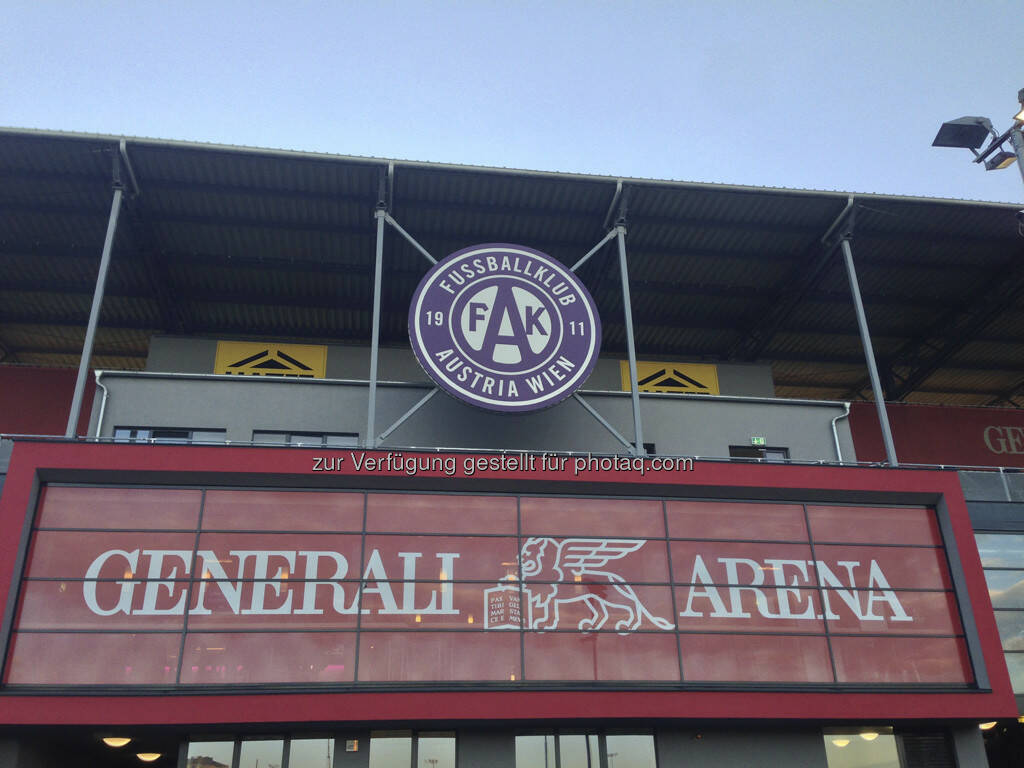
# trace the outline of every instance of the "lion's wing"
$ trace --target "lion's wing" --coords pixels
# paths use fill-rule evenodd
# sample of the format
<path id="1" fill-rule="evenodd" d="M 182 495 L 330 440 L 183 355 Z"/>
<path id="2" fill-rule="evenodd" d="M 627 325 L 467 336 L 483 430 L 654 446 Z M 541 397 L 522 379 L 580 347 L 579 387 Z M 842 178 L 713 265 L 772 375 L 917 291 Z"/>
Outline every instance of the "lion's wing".
<path id="1" fill-rule="evenodd" d="M 565 539 L 560 546 L 559 567 L 579 573 L 585 573 L 604 566 L 611 560 L 619 559 L 639 549 L 645 544 L 647 540 L 623 539 L 584 539 Z"/>

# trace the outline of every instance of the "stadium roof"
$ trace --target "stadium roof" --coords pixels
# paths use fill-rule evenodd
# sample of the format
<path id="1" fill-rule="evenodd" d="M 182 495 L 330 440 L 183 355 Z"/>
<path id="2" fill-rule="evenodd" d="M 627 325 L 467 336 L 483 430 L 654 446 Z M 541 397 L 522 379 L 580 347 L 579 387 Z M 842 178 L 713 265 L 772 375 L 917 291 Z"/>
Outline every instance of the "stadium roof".
<path id="1" fill-rule="evenodd" d="M 625 199 L 630 278 L 638 354 L 640 358 L 772 362 L 778 396 L 847 399 L 871 395 L 841 253 L 823 239 L 850 202 L 847 193 L 636 179 L 451 165 L 126 137 L 126 150 L 139 194 L 129 194 L 119 226 L 94 355 L 96 368 L 142 368 L 152 333 L 369 343 L 370 338 L 376 202 L 390 165 L 390 212 L 399 223 L 437 258 L 472 243 L 505 242 L 528 244 L 572 265 L 604 236 Z M 887 399 L 963 405 L 1007 404 L 1024 391 L 1024 239 L 1019 234 L 1015 205 L 857 193 L 852 246 Z M 0 128 L 0 361 L 36 365 L 77 366 L 111 201 L 111 166 L 123 137 Z M 389 226 L 385 236 L 381 344 L 407 345 L 407 308 L 413 291 L 429 264 Z M 625 342 L 615 246 L 612 242 L 578 271 L 602 312 L 605 355 L 624 355 Z"/>

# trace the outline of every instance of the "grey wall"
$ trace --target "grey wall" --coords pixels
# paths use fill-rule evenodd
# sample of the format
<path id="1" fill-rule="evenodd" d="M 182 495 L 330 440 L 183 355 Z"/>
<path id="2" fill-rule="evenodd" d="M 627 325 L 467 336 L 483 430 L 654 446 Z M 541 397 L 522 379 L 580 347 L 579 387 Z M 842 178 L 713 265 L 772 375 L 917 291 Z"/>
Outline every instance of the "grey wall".
<path id="1" fill-rule="evenodd" d="M 951 732 L 957 768 L 988 768 L 989 764 L 985 751 L 983 734 L 974 724 L 952 728 Z"/>
<path id="2" fill-rule="evenodd" d="M 191 337 L 155 336 L 150 339 L 150 347 L 145 370 L 150 372 L 213 373 L 217 340 Z M 755 397 L 774 397 L 774 388 L 770 364 L 749 364 L 717 363 L 720 390 L 722 394 Z M 369 346 L 328 345 L 326 376 L 333 379 L 367 379 L 369 375 L 370 351 Z M 381 347 L 379 351 L 378 376 L 380 380 L 427 383 L 428 379 L 409 347 Z M 588 389 L 617 391 L 621 389 L 620 358 L 601 358 L 583 387 Z"/>
<path id="3" fill-rule="evenodd" d="M 54 768 L 55 766 L 70 765 L 69 756 L 57 748 L 30 742 L 9 740 L 0 742 L 0 768 Z"/>
<path id="4" fill-rule="evenodd" d="M 0 492 L 2 492 L 3 487 L 9 467 L 10 459 L 13 451 L 14 441 L 9 439 L 0 439 Z"/>
<path id="5" fill-rule="evenodd" d="M 111 436 L 114 427 L 175 427 L 197 429 L 226 429 L 229 441 L 249 442 L 255 429 L 365 434 L 368 390 L 364 383 L 253 377 L 185 377 L 168 374 L 113 372 L 104 374 L 102 382 L 109 392 L 103 418 L 102 436 Z M 839 403 L 777 400 L 750 400 L 722 397 L 649 394 L 641 397 L 645 442 L 654 442 L 659 454 L 727 458 L 729 445 L 749 445 L 752 434 L 764 436 L 769 445 L 788 447 L 793 460 L 836 460 L 831 420 L 845 411 Z M 484 412 L 439 393 L 386 440 L 382 447 L 440 447 L 477 449 L 622 453 L 625 448 L 572 398 L 550 409 L 530 414 L 508 415 Z M 376 431 L 379 435 L 430 390 L 427 386 L 386 384 L 379 387 Z M 590 392 L 584 397 L 628 440 L 634 432 L 629 394 Z M 847 419 L 838 423 L 844 461 L 853 461 L 855 455 Z M 90 434 L 96 434 L 96 421 L 103 399 L 99 393 L 94 402 Z"/>
<path id="6" fill-rule="evenodd" d="M 516 768 L 515 753 L 515 733 L 506 729 L 504 730 L 467 730 L 458 732 L 457 761 L 457 768 Z"/>
<path id="7" fill-rule="evenodd" d="M 369 764 L 370 731 L 361 729 L 338 733 L 333 764 L 333 768 L 368 768 Z M 357 740 L 356 751 L 350 752 L 346 751 L 346 741 L 352 739 Z"/>
<path id="8" fill-rule="evenodd" d="M 718 768 L 722 766 L 784 766 L 788 768 L 828 768 L 822 732 L 816 729 L 789 731 L 780 729 L 766 730 L 744 729 L 694 729 L 657 732 L 657 748 L 660 768 Z"/>

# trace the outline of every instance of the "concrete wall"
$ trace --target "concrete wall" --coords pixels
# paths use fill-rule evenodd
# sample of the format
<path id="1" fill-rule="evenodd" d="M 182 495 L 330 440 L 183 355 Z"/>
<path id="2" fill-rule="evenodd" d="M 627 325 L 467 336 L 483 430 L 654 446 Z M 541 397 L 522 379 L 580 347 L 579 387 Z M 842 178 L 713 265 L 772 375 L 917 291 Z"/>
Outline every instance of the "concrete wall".
<path id="1" fill-rule="evenodd" d="M 191 337 L 153 336 L 145 370 L 150 372 L 213 373 L 217 340 Z M 770 364 L 750 364 L 716 363 L 721 394 L 754 397 L 774 397 L 774 388 Z M 328 345 L 326 378 L 366 380 L 369 376 L 370 350 L 367 346 Z M 428 379 L 409 347 L 380 347 L 378 376 L 380 380 L 428 383 Z M 583 388 L 599 390 L 621 390 L 620 358 L 601 358 Z"/>
<path id="2" fill-rule="evenodd" d="M 362 383 L 252 377 L 185 377 L 166 374 L 111 372 L 101 380 L 109 392 L 103 416 L 102 436 L 112 436 L 114 427 L 172 427 L 196 429 L 225 429 L 228 441 L 250 442 L 254 430 L 302 431 L 365 434 L 368 390 Z M 791 459 L 836 461 L 831 421 L 844 413 L 842 404 L 810 401 L 756 400 L 723 397 L 650 394 L 640 397 L 645 442 L 654 443 L 659 454 L 728 458 L 730 445 L 750 445 L 752 435 L 764 436 L 770 446 L 789 447 Z M 572 398 L 550 409 L 530 414 L 508 415 L 481 411 L 439 392 L 385 441 L 383 447 L 443 447 L 477 449 L 622 453 L 624 446 Z M 379 389 L 375 433 L 380 434 L 429 391 L 427 386 L 384 384 Z M 631 399 L 627 393 L 588 392 L 585 399 L 629 440 L 633 434 Z M 847 422 L 841 419 L 838 428 L 844 461 L 856 459 Z M 96 398 L 89 434 L 96 434 L 96 420 L 103 398 Z"/>

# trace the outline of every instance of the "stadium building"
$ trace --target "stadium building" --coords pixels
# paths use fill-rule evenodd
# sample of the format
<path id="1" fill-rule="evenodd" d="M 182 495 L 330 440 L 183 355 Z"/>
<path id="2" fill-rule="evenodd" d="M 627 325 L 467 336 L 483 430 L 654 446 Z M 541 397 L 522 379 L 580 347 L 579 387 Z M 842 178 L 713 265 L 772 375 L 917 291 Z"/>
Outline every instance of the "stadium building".
<path id="1" fill-rule="evenodd" d="M 772 765 L 829 768 L 1020 765 L 1024 687 L 1024 267 L 1015 205 L 536 172 L 4 128 L 0 137 L 0 585 L 3 594 L 0 764 L 262 768 L 629 768 Z"/>

